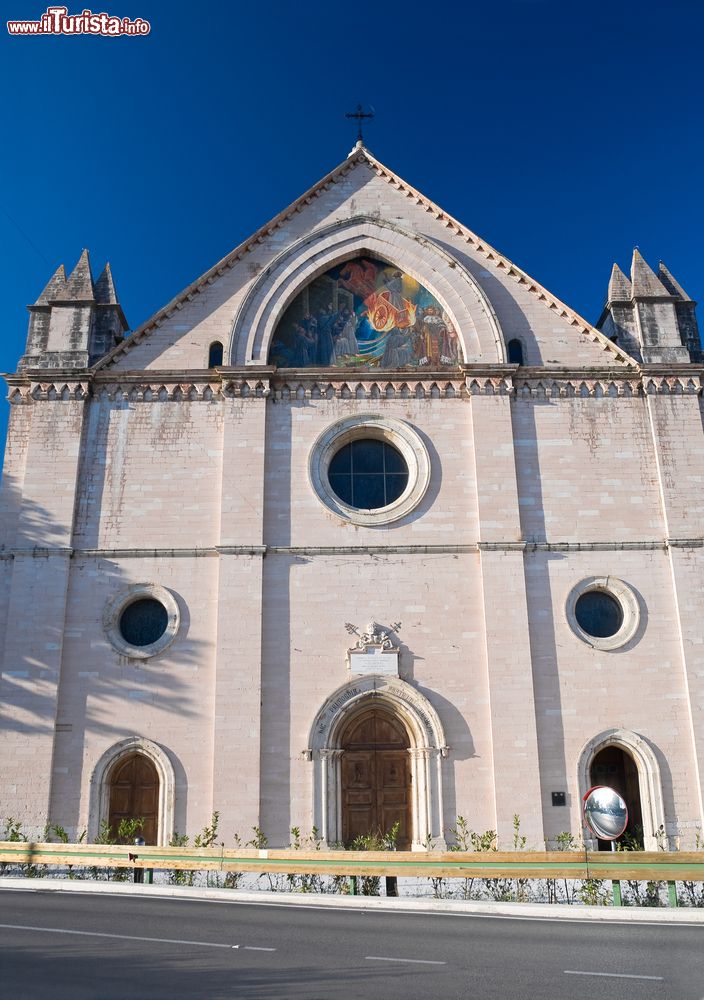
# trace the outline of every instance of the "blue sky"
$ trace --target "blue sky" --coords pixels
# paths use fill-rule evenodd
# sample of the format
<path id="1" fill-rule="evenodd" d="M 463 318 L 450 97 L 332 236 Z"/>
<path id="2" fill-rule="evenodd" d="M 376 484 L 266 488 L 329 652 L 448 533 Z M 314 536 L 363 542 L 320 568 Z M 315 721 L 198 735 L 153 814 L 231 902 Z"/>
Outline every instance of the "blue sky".
<path id="1" fill-rule="evenodd" d="M 343 116 L 361 100 L 377 112 L 364 137 L 373 153 L 593 322 L 601 311 L 612 261 L 627 269 L 634 244 L 654 267 L 661 258 L 695 300 L 704 294 L 699 241 L 703 228 L 701 43 L 704 7 L 699 1 L 579 4 L 516 0 L 497 3 L 375 4 L 286 3 L 193 5 L 107 0 L 93 9 L 151 21 L 147 38 L 10 37 L 2 31 L 0 71 L 3 99 L 0 224 L 1 371 L 13 371 L 26 342 L 27 303 L 34 301 L 58 263 L 73 267 L 83 247 L 89 247 L 95 275 L 109 259 L 123 308 L 132 329 L 345 157 L 355 139 L 354 125 Z M 47 7 L 24 0 L 5 0 L 2 19 L 38 18 Z"/>

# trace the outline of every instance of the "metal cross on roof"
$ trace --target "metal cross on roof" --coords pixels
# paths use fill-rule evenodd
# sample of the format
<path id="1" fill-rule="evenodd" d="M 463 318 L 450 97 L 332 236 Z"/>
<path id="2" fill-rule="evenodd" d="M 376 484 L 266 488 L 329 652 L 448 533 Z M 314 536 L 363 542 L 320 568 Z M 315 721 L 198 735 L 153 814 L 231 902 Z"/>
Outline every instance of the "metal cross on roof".
<path id="1" fill-rule="evenodd" d="M 358 123 L 358 130 L 357 141 L 363 143 L 362 124 L 363 119 L 372 119 L 375 113 L 372 107 L 369 112 L 365 112 L 362 105 L 358 104 L 355 112 L 346 113 L 345 117 L 349 119 L 357 119 Z"/>

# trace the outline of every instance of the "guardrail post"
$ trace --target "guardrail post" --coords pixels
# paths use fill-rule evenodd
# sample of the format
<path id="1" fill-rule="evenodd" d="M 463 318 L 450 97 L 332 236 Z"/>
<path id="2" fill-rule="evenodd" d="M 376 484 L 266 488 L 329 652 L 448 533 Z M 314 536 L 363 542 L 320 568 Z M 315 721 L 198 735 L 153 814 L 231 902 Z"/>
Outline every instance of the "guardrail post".
<path id="1" fill-rule="evenodd" d="M 612 880 L 613 901 L 613 905 L 620 907 L 623 905 L 622 900 L 621 886 L 620 881 Z"/>
<path id="2" fill-rule="evenodd" d="M 671 907 L 678 907 L 678 902 L 676 888 L 676 883 L 673 881 L 668 881 L 668 902 Z"/>
<path id="3" fill-rule="evenodd" d="M 349 876 L 349 895 L 357 895 L 357 881 L 356 876 Z"/>
<path id="4" fill-rule="evenodd" d="M 396 876 L 386 876 L 385 882 L 386 884 L 386 897 L 398 897 L 398 885 Z"/>
<path id="5" fill-rule="evenodd" d="M 136 884 L 140 884 L 144 883 L 144 869 L 136 866 L 133 869 L 133 882 Z M 133 842 L 136 847 L 145 846 L 145 840 L 140 837 L 136 837 Z M 137 860 L 138 856 L 137 854 L 129 854 L 129 860 Z"/>

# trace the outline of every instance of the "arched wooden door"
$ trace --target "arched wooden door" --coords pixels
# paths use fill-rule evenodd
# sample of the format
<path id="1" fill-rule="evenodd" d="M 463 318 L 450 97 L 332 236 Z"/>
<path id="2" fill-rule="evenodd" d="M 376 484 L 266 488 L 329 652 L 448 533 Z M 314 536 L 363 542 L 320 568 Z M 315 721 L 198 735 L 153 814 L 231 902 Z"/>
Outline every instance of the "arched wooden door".
<path id="1" fill-rule="evenodd" d="M 112 832 L 116 836 L 121 819 L 144 819 L 144 826 L 140 834 L 149 845 L 157 844 L 158 824 L 159 781 L 157 769 L 149 758 L 139 753 L 134 753 L 117 764 L 110 776 L 109 821 Z"/>
<path id="2" fill-rule="evenodd" d="M 612 745 L 602 748 L 595 756 L 590 767 L 591 785 L 605 785 L 619 793 L 625 801 L 628 809 L 628 824 L 625 832 L 638 846 L 643 847 L 643 828 L 639 777 L 636 765 L 631 755 L 619 746 Z M 611 842 L 599 840 L 599 850 L 611 850 Z"/>
<path id="3" fill-rule="evenodd" d="M 372 708 L 354 717 L 342 734 L 341 784 L 343 841 L 346 845 L 357 836 L 375 832 L 387 833 L 397 821 L 399 829 L 396 845 L 401 850 L 410 849 L 412 831 L 411 822 L 411 779 L 408 736 L 402 724 L 388 712 L 377 708 Z"/>

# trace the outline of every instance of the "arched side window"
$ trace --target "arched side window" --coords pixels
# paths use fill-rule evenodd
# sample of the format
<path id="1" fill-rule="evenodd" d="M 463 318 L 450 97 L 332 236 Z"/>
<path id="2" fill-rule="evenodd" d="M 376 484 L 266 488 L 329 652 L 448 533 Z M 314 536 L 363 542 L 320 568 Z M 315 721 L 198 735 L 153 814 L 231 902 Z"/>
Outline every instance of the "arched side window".
<path id="1" fill-rule="evenodd" d="M 224 351 L 222 342 L 212 342 L 209 348 L 208 365 L 208 369 L 223 365 L 223 353 Z"/>
<path id="2" fill-rule="evenodd" d="M 523 365 L 525 364 L 524 357 L 523 346 L 520 340 L 516 339 L 513 339 L 508 342 L 507 348 L 508 356 L 508 363 L 512 364 Z"/>

